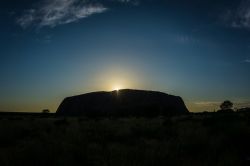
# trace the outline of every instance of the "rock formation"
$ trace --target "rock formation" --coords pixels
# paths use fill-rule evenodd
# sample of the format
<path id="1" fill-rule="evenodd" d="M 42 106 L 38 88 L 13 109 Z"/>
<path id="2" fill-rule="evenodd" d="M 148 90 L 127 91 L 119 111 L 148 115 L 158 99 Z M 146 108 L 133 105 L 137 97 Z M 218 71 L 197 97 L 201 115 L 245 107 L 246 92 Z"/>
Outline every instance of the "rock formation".
<path id="1" fill-rule="evenodd" d="M 161 92 L 140 90 L 123 89 L 123 90 L 108 92 L 94 92 L 81 95 L 77 96 L 68 97 L 63 100 L 58 109 L 56 113 L 59 115 L 70 116 L 75 115 L 98 116 L 157 116 L 161 115 L 165 116 L 168 115 L 185 114 L 189 112 L 184 103 L 181 97 L 166 94 Z"/>

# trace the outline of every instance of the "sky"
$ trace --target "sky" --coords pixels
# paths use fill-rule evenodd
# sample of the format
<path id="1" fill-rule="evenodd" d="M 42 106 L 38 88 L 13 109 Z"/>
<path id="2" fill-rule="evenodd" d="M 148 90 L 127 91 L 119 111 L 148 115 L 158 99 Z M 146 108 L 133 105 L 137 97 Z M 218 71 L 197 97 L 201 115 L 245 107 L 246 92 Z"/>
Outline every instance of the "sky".
<path id="1" fill-rule="evenodd" d="M 9 111 L 40 112 L 44 109 L 49 109 L 54 113 L 64 97 L 95 91 L 108 91 L 125 88 L 161 91 L 170 94 L 181 96 L 190 110 L 194 112 L 201 111 L 213 111 L 219 108 L 219 104 L 226 100 L 231 100 L 238 107 L 250 106 L 250 0 L 138 0 L 28 0 L 24 1 L 14 0 L 1 0 L 0 7 L 0 111 Z"/>

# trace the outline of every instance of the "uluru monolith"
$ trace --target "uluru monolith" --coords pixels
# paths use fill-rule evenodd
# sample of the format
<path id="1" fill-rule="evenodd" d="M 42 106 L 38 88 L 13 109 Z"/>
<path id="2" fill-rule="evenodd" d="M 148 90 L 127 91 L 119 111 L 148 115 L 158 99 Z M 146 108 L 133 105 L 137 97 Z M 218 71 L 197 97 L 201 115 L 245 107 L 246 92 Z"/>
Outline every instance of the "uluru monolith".
<path id="1" fill-rule="evenodd" d="M 70 116 L 86 115 L 87 116 L 150 116 L 165 116 L 170 115 L 185 114 L 189 113 L 181 97 L 177 96 L 170 95 L 162 92 L 153 91 L 139 90 L 123 89 L 123 90 L 107 92 L 96 92 L 88 93 L 76 96 L 68 97 L 65 98 L 60 105 L 56 113 L 57 115 Z"/>

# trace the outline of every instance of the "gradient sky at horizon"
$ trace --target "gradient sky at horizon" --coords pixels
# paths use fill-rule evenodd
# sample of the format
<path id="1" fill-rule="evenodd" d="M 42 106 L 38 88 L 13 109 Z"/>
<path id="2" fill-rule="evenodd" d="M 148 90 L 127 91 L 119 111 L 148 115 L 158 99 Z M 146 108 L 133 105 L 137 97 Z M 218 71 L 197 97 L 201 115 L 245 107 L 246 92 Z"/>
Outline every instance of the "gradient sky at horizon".
<path id="1" fill-rule="evenodd" d="M 249 75 L 250 69 L 250 0 L 206 0 L 202 1 L 196 0 L 187 1 L 183 0 L 35 0 L 20 1 L 16 0 L 1 0 L 0 5 L 0 46 L 0 111 L 22 111 L 39 112 L 47 108 L 54 112 L 64 97 L 98 90 L 109 91 L 117 87 L 123 88 L 157 90 L 182 97 L 187 105 L 190 111 L 212 111 L 218 108 L 219 103 L 227 99 L 231 100 L 239 107 L 250 106 L 250 79 Z"/>

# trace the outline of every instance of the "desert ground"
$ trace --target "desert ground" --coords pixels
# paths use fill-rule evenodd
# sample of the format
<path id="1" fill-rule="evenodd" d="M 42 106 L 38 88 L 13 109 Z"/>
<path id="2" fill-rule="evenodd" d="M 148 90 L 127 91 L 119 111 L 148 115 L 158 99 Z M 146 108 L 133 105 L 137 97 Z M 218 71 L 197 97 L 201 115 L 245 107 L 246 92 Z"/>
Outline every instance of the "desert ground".
<path id="1" fill-rule="evenodd" d="M 24 165 L 28 166 L 57 165 L 77 165 L 100 166 L 162 166 L 170 165 L 191 166 L 225 166 L 246 165 L 250 164 L 250 113 L 235 113 L 192 113 L 188 115 L 168 117 L 155 117 L 151 118 L 141 117 L 125 117 L 121 118 L 103 117 L 90 118 L 82 116 L 80 117 L 59 117 L 54 114 L 50 114 L 0 115 L 0 166 Z"/>

